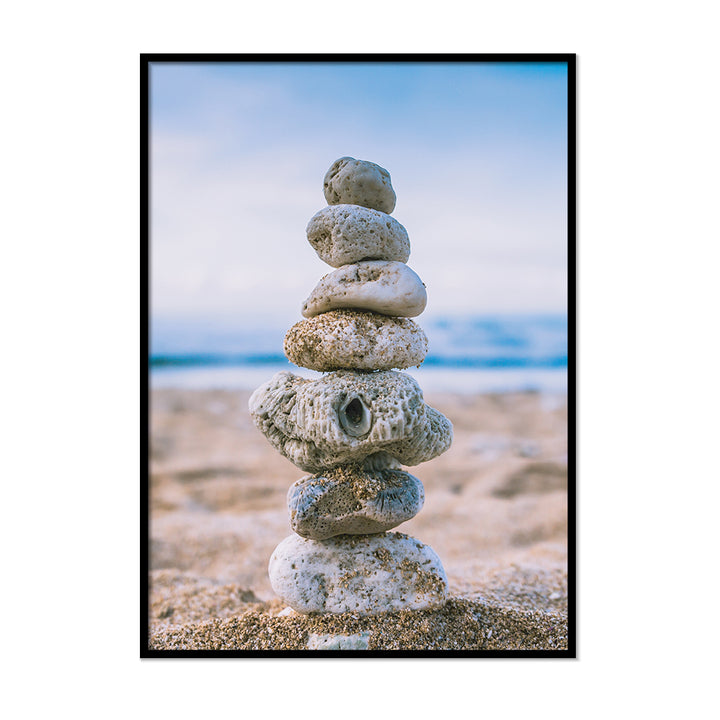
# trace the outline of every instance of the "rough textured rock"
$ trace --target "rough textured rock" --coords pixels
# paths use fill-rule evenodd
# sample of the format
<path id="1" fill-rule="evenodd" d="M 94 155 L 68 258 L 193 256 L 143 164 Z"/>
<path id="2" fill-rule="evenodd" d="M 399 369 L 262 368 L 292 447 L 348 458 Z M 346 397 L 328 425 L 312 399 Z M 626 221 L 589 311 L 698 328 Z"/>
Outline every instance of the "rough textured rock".
<path id="1" fill-rule="evenodd" d="M 407 318 L 395 318 L 368 312 L 349 310 L 334 310 L 299 322 L 289 329 L 284 340 L 284 351 L 289 360 L 299 366 L 318 371 L 328 371 L 346 369 L 371 371 L 376 370 L 402 369 L 422 364 L 428 350 L 427 337 L 419 325 Z"/>
<path id="2" fill-rule="evenodd" d="M 334 309 L 360 309 L 396 317 L 414 317 L 420 315 L 425 308 L 427 300 L 425 285 L 416 273 L 404 263 L 393 261 L 363 261 L 356 263 L 342 266 L 322 278 L 303 305 L 302 312 L 304 317 L 309 318 Z"/>
<path id="3" fill-rule="evenodd" d="M 308 240 L 320 258 L 329 265 L 336 267 L 364 260 L 386 260 L 406 262 L 410 254 L 410 242 L 406 229 L 397 220 L 382 212 L 356 205 L 343 204 L 326 207 L 312 217 L 307 226 L 307 234 Z"/>
<path id="4" fill-rule="evenodd" d="M 283 370 L 255 391 L 250 398 L 249 407 L 254 423 L 279 452 L 303 470 L 314 473 L 346 463 L 364 463 L 365 468 L 381 469 L 392 466 L 390 457 L 405 465 L 414 466 L 438 456 L 447 450 L 452 442 L 452 425 L 445 416 L 424 403 L 422 392 L 413 378 L 401 372 L 387 371 L 368 373 L 337 371 L 316 379 L 305 379 Z"/>
<path id="5" fill-rule="evenodd" d="M 349 203 L 375 209 L 390 214 L 396 206 L 396 196 L 391 183 L 391 177 L 387 170 L 376 164 L 368 161 L 357 160 L 351 157 L 344 157 L 335 161 L 325 175 L 323 183 L 323 191 L 327 202 L 331 205 Z"/>
<path id="6" fill-rule="evenodd" d="M 424 500 L 424 490 L 421 481 L 402 470 L 365 471 L 361 467 L 352 465 L 333 469 L 325 473 L 304 477 L 291 486 L 287 497 L 291 527 L 297 534 L 307 538 L 324 539 L 343 534 L 371 534 L 386 531 L 414 517 L 421 510 Z"/>
<path id="7" fill-rule="evenodd" d="M 417 540 L 401 533 L 384 533 L 364 536 L 340 536 L 322 541 L 311 540 L 292 535 L 280 543 L 270 559 L 269 572 L 272 587 L 284 602 L 298 612 L 305 613 L 321 612 L 334 614 L 348 612 L 366 615 L 402 610 L 431 608 L 443 605 L 447 594 L 447 579 L 440 560 L 431 548 Z"/>

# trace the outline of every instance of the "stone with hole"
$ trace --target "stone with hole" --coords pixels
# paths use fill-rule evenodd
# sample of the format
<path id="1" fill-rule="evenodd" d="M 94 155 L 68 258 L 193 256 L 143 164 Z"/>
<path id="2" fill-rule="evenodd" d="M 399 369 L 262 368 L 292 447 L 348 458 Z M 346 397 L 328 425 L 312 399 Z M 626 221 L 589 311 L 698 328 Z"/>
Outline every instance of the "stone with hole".
<path id="1" fill-rule="evenodd" d="M 255 424 L 278 451 L 303 470 L 315 473 L 347 463 L 362 463 L 366 469 L 383 469 L 397 467 L 397 463 L 413 466 L 434 458 L 447 450 L 452 442 L 452 425 L 445 416 L 424 402 L 422 392 L 414 379 L 405 373 L 390 371 L 371 373 L 338 371 L 313 379 L 303 378 L 283 370 L 253 393 L 249 402 L 250 413 Z"/>

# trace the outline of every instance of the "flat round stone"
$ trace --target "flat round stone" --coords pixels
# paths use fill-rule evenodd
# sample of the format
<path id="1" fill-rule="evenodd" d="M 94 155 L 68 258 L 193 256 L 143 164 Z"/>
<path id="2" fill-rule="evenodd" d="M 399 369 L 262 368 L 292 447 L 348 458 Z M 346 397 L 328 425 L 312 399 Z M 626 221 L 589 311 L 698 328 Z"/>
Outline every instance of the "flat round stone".
<path id="1" fill-rule="evenodd" d="M 383 212 L 355 205 L 341 204 L 327 207 L 321 210 L 312 217 L 307 226 L 307 236 L 310 243 L 322 260 L 334 268 L 364 260 L 386 260 L 406 262 L 410 254 L 410 242 L 406 229 L 396 220 Z"/>
<path id="2" fill-rule="evenodd" d="M 334 162 L 324 177 L 323 190 L 326 201 L 331 205 L 345 203 L 358 205 L 379 210 L 386 213 L 391 213 L 395 207 L 396 201 L 396 196 L 392 186 L 389 172 L 377 164 L 368 161 L 358 160 L 351 157 L 342 157 Z"/>
<path id="3" fill-rule="evenodd" d="M 432 548 L 409 536 L 399 533 L 384 533 L 371 535 L 344 535 L 320 541 L 293 535 L 282 541 L 272 554 L 269 565 L 270 582 L 276 594 L 288 605 L 300 613 L 352 613 L 368 615 L 412 609 L 418 610 L 444 605 L 447 595 L 447 579 L 442 563 Z"/>
<path id="4" fill-rule="evenodd" d="M 402 369 L 420 365 L 428 352 L 427 336 L 416 323 L 406 318 L 395 318 L 368 312 L 349 310 L 333 310 L 299 322 L 289 329 L 284 340 L 284 351 L 289 360 L 299 366 L 318 371 L 348 369 L 369 371 L 376 370 Z"/>
<path id="5" fill-rule="evenodd" d="M 393 261 L 360 261 L 360 262 L 343 266 L 323 277 L 303 305 L 302 312 L 304 317 L 309 318 L 334 309 L 354 309 L 365 310 L 396 317 L 414 317 L 420 315 L 426 307 L 427 295 L 425 286 L 417 274 L 404 263 Z"/>
<path id="6" fill-rule="evenodd" d="M 343 534 L 371 534 L 386 531 L 414 517 L 421 510 L 424 500 L 424 489 L 419 479 L 401 470 L 386 470 L 369 472 L 356 465 L 338 467 L 323 473 L 302 478 L 292 485 L 287 496 L 291 527 L 295 533 L 304 537 L 320 540 Z"/>

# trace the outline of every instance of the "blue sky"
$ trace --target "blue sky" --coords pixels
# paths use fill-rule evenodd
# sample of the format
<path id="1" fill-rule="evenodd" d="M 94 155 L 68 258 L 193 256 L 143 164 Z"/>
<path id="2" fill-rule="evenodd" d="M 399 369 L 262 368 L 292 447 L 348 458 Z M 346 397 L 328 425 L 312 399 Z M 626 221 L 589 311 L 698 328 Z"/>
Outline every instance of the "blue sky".
<path id="1" fill-rule="evenodd" d="M 294 322 L 300 319 L 300 306 L 321 276 L 332 270 L 314 254 L 304 232 L 310 216 L 326 205 L 322 192 L 323 175 L 336 158 L 347 155 L 379 163 L 390 172 L 398 200 L 393 216 L 407 228 L 413 249 L 408 262 L 428 287 L 427 314 L 538 312 L 566 311 L 567 183 L 567 78 L 564 64 L 404 63 L 158 63 L 151 68 L 151 309 L 154 317 L 230 318 L 239 324 L 262 320 Z"/>

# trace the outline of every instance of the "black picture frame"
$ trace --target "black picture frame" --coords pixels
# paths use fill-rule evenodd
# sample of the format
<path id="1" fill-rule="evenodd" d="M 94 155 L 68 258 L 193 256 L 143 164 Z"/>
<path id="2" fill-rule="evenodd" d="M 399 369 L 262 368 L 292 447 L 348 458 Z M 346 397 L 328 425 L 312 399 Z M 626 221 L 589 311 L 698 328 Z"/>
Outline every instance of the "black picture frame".
<path id="1" fill-rule="evenodd" d="M 357 658 L 400 657 L 425 658 L 456 657 L 487 658 L 544 658 L 571 659 L 577 657 L 577 560 L 576 549 L 577 527 L 576 517 L 577 479 L 576 439 L 577 397 L 576 314 L 577 270 L 576 266 L 577 178 L 576 55 L 564 53 L 552 54 L 175 54 L 149 53 L 140 55 L 140 170 L 141 325 L 140 374 L 141 380 L 140 467 L 140 658 L 208 658 L 291 657 L 316 659 L 331 657 Z M 366 650 L 359 653 L 339 650 L 309 651 L 158 650 L 149 647 L 150 620 L 149 603 L 150 539 L 149 482 L 150 432 L 150 383 L 149 370 L 150 348 L 150 287 L 151 277 L 150 254 L 150 70 L 154 63 L 249 63 L 258 62 L 307 63 L 360 63 L 411 63 L 422 62 L 445 63 L 563 63 L 567 65 L 568 91 L 567 105 L 568 151 L 567 179 L 568 183 L 567 223 L 568 237 L 567 295 L 568 301 L 568 516 L 567 520 L 568 560 L 568 648 L 561 650 L 510 650 L 488 651 L 478 650 L 380 651 Z"/>

